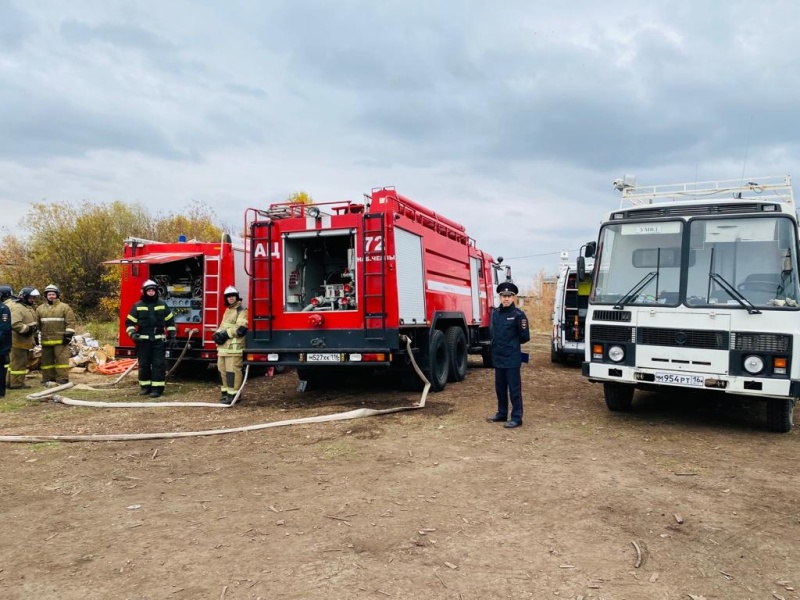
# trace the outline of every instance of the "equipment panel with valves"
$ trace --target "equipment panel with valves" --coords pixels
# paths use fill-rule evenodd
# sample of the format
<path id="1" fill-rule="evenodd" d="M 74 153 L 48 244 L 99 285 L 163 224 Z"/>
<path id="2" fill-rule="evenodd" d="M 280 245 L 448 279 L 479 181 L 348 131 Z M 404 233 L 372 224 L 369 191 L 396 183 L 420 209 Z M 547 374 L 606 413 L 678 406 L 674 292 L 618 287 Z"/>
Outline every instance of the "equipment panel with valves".
<path id="1" fill-rule="evenodd" d="M 158 285 L 159 295 L 170 308 L 174 314 L 176 324 L 185 323 L 202 323 L 203 293 L 202 266 L 201 261 L 195 258 L 158 265 L 158 273 L 154 264 L 151 270 L 151 278 L 155 280 Z"/>

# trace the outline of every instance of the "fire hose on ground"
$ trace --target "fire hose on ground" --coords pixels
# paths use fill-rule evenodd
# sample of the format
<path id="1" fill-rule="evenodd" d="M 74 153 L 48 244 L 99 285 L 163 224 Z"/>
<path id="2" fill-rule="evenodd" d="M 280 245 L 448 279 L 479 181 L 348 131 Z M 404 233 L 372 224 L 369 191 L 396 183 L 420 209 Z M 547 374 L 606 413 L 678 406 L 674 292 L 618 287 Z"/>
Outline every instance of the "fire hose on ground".
<path id="1" fill-rule="evenodd" d="M 411 347 L 411 339 L 402 334 L 400 338 L 405 344 L 414 370 L 425 384 L 419 402 L 415 405 L 385 409 L 371 409 L 365 408 L 327 415 L 299 418 L 231 428 L 186 432 L 173 432 L 122 434 L 56 435 L 34 435 L 0 436 L 0 442 L 20 442 L 25 443 L 55 441 L 75 442 L 90 441 L 125 441 L 210 436 L 259 430 L 283 426 L 346 420 L 391 414 L 424 408 L 431 384 L 416 362 Z M 243 382 L 231 405 L 215 403 L 193 402 L 99 402 L 75 400 L 54 393 L 75 386 L 70 383 L 27 396 L 28 398 L 40 400 L 52 394 L 54 402 L 67 405 L 112 408 L 122 407 L 129 408 L 148 407 L 204 407 L 227 408 L 235 405 L 247 379 L 249 367 L 245 369 Z"/>

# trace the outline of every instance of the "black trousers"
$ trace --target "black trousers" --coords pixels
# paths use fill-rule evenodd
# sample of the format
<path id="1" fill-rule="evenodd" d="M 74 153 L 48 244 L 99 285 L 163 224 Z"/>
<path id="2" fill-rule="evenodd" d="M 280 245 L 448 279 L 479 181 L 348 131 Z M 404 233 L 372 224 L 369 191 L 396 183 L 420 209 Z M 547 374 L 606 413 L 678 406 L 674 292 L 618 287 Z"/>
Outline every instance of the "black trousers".
<path id="1" fill-rule="evenodd" d="M 512 408 L 510 418 L 511 421 L 522 422 L 523 410 L 523 405 L 521 391 L 521 374 L 520 367 L 513 368 L 495 368 L 495 389 L 498 403 L 497 414 L 502 417 L 508 414 L 508 403 L 510 398 Z"/>
<path id="2" fill-rule="evenodd" d="M 0 379 L 0 397 L 4 397 L 6 389 L 6 381 L 7 371 L 9 363 L 9 354 L 8 353 L 4 354 L 0 354 L 0 372 L 2 376 Z"/>
<path id="3" fill-rule="evenodd" d="M 139 364 L 139 370 L 138 377 L 140 386 L 161 387 L 165 387 L 166 367 L 166 343 L 162 340 L 155 341 L 139 341 L 137 344 L 137 356 Z"/>

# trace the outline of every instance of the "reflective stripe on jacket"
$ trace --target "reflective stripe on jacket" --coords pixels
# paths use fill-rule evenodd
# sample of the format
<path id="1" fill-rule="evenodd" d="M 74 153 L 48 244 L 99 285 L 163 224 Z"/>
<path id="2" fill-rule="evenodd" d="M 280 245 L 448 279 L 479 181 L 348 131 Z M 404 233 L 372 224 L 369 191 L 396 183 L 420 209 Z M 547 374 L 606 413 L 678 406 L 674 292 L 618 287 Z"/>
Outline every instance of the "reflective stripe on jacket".
<path id="1" fill-rule="evenodd" d="M 229 337 L 224 343 L 218 346 L 218 355 L 236 355 L 241 354 L 244 348 L 244 336 L 237 337 L 236 330 L 241 326 L 247 327 L 248 323 L 248 311 L 242 305 L 240 300 L 233 305 L 227 308 L 224 313 L 220 325 L 217 329 L 216 332 L 226 331 Z"/>
<path id="2" fill-rule="evenodd" d="M 64 343 L 64 337 L 65 333 L 75 334 L 76 319 L 72 309 L 66 304 L 56 298 L 51 304 L 47 302 L 37 307 L 36 312 L 41 332 L 41 342 L 43 346 L 59 345 Z"/>
<path id="3" fill-rule="evenodd" d="M 158 300 L 149 304 L 140 300 L 132 306 L 126 318 L 126 330 L 129 335 L 139 332 L 140 339 L 156 341 L 165 339 L 167 331 L 176 331 L 173 313 L 163 300 Z"/>

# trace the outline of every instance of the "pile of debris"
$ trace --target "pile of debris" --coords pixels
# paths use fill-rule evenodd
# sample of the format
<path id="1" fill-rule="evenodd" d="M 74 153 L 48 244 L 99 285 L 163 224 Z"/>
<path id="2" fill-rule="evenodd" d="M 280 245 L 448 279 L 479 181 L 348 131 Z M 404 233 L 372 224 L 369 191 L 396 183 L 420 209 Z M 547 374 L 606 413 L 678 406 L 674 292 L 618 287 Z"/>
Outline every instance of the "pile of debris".
<path id="1" fill-rule="evenodd" d="M 102 345 L 89 334 L 74 335 L 70 344 L 70 351 L 71 355 L 70 362 L 71 372 L 75 373 L 94 372 L 98 366 L 106 364 L 106 362 L 114 360 L 115 350 L 114 346 L 108 344 Z"/>

